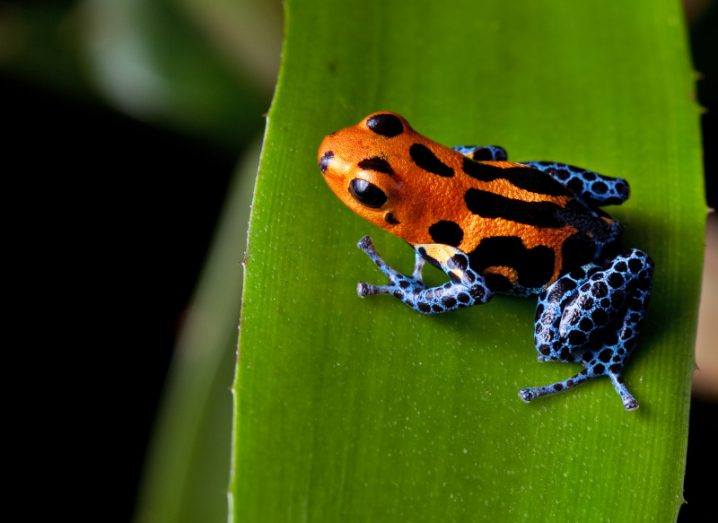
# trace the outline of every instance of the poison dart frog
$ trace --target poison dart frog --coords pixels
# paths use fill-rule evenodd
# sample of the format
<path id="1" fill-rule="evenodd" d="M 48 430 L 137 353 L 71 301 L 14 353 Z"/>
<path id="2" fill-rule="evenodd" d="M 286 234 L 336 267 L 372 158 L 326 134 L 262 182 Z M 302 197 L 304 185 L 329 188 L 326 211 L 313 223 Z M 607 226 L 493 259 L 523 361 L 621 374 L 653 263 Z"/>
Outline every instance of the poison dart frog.
<path id="1" fill-rule="evenodd" d="M 629 391 L 622 376 L 625 362 L 635 349 L 640 324 L 645 315 L 651 289 L 654 263 L 641 249 L 620 249 L 621 225 L 599 207 L 624 202 L 629 196 L 628 182 L 559 162 L 530 161 L 518 163 L 509 161 L 505 150 L 498 146 L 443 146 L 414 131 L 403 116 L 386 111 L 370 114 L 357 124 L 326 136 L 319 147 L 318 162 L 325 181 L 340 200 L 358 215 L 405 240 L 415 251 L 414 273 L 408 276 L 393 269 L 377 253 L 368 235 L 357 244 L 388 279 L 387 285 L 357 284 L 358 296 L 389 294 L 422 314 L 437 314 L 488 302 L 495 293 L 538 297 L 534 335 L 538 360 L 581 363 L 584 369 L 572 377 L 552 384 L 520 389 L 519 396 L 524 402 L 569 389 L 594 378 L 607 375 L 627 410 L 638 409 L 638 402 Z M 427 287 L 421 276 L 426 261 L 445 272 L 450 281 L 440 286 Z"/>

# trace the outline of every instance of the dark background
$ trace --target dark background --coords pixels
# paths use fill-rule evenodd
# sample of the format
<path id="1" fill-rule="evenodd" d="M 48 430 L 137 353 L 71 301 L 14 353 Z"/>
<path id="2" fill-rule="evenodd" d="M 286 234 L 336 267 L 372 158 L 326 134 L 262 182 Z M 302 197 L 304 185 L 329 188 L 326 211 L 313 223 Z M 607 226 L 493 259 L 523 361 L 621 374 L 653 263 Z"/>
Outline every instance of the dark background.
<path id="1" fill-rule="evenodd" d="M 685 480 L 684 497 L 687 503 L 682 506 L 678 521 L 716 521 L 718 517 L 718 507 L 716 503 L 716 477 L 718 458 L 718 403 L 699 398 L 694 395 L 691 404 L 687 469 Z M 691 47 L 695 69 L 701 73 L 697 86 L 698 101 L 706 109 L 701 118 L 706 186 L 706 196 L 709 207 L 718 208 L 718 119 L 715 115 L 718 111 L 718 29 L 718 4 L 714 1 L 708 11 L 691 26 Z"/>
<path id="2" fill-rule="evenodd" d="M 28 198 L 14 219 L 30 224 L 34 234 L 22 240 L 21 257 L 32 275 L 33 296 L 45 296 L 38 320 L 61 332 L 60 342 L 39 339 L 41 329 L 30 327 L 26 334 L 43 347 L 28 369 L 42 365 L 41 377 L 23 376 L 23 383 L 41 416 L 40 424 L 58 441 L 63 465 L 44 468 L 43 483 L 58 491 L 77 474 L 80 478 L 60 503 L 72 512 L 89 503 L 108 509 L 102 521 L 127 521 L 132 515 L 146 447 L 183 313 L 194 289 L 238 155 L 237 148 L 177 132 L 122 115 L 97 100 L 67 94 L 17 74 L 2 72 L 0 78 L 3 128 L 12 136 L 4 141 L 6 163 L 18 166 L 4 170 L 9 179 L 20 173 Z M 715 467 L 718 436 L 718 404 L 696 398 L 692 399 L 685 504 L 679 518 L 683 521 L 715 520 Z M 695 68 L 705 76 L 698 84 L 699 101 L 709 110 L 702 117 L 707 187 L 710 206 L 715 207 L 717 123 L 718 97 L 717 43 L 718 11 L 715 5 L 691 28 Z M 264 122 L 257 113 L 257 129 Z M 47 451 L 46 442 L 37 446 Z"/>

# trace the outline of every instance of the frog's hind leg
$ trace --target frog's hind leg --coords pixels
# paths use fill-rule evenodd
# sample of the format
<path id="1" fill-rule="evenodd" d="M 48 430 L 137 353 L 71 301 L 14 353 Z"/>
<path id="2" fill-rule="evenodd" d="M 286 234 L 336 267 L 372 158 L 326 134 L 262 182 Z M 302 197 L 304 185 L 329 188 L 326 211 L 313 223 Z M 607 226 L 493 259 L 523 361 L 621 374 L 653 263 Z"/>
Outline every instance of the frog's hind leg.
<path id="1" fill-rule="evenodd" d="M 635 348 L 640 324 L 645 315 L 650 293 L 653 264 L 652 260 L 642 251 L 634 249 L 624 254 L 618 255 L 603 267 L 589 264 L 560 278 L 540 295 L 537 312 L 535 341 L 540 360 L 581 363 L 585 369 L 571 378 L 544 386 L 521 389 L 519 396 L 527 402 L 542 396 L 566 390 L 593 378 L 608 375 L 626 410 L 635 410 L 639 404 L 628 390 L 622 378 L 622 373 L 625 362 Z"/>
<path id="2" fill-rule="evenodd" d="M 460 145 L 452 147 L 454 150 L 476 161 L 504 161 L 508 159 L 508 154 L 504 148 L 496 145 L 485 145 L 481 146 L 473 145 Z"/>
<path id="3" fill-rule="evenodd" d="M 606 176 L 599 173 L 563 163 L 542 161 L 530 161 L 521 163 L 545 173 L 572 192 L 580 199 L 593 206 L 614 205 L 620 204 L 628 199 L 630 191 L 628 182 L 623 179 Z"/>

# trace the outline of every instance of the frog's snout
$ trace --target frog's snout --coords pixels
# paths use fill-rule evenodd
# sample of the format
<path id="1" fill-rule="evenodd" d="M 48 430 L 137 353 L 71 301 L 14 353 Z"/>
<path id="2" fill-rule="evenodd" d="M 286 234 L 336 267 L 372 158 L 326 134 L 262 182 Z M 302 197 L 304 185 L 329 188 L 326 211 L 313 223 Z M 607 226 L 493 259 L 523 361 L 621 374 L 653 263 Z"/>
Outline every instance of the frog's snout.
<path id="1" fill-rule="evenodd" d="M 326 173 L 327 169 L 328 169 L 331 162 L 334 157 L 334 153 L 330 150 L 326 150 L 324 153 L 320 152 L 320 156 L 318 164 L 322 173 Z"/>
<path id="2" fill-rule="evenodd" d="M 317 153 L 317 157 L 318 165 L 323 175 L 327 178 L 331 173 L 331 172 L 337 169 L 340 157 L 341 157 L 341 147 L 338 151 L 336 146 L 340 145 L 335 138 L 336 133 L 333 133 L 324 137 L 319 146 Z"/>

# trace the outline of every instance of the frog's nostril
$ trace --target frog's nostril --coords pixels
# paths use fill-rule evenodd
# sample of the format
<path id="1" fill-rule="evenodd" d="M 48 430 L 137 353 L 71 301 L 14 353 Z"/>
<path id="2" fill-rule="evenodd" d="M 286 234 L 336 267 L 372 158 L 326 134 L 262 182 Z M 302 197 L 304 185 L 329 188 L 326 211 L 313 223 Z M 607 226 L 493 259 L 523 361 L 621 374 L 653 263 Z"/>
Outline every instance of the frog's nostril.
<path id="1" fill-rule="evenodd" d="M 334 157 L 334 153 L 331 151 L 326 151 L 322 156 L 319 162 L 319 166 L 322 172 L 325 173 L 330 163 L 332 158 Z"/>

